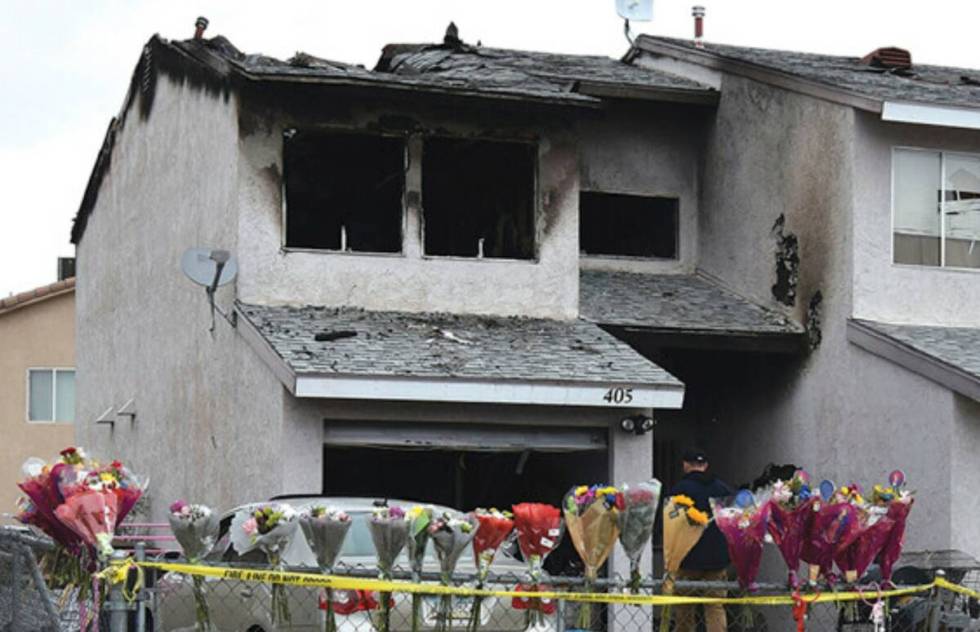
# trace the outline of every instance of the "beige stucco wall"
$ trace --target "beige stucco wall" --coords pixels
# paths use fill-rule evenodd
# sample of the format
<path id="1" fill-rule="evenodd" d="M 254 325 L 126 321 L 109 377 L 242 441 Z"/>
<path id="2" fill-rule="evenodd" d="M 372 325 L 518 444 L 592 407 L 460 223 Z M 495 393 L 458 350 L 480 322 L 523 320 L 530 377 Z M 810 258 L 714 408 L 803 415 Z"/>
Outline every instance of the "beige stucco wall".
<path id="1" fill-rule="evenodd" d="M 74 423 L 27 423 L 27 369 L 32 368 L 63 368 L 74 367 L 74 291 L 39 301 L 0 315 L 0 438 L 0 524 L 9 521 L 4 514 L 14 512 L 19 494 L 15 484 L 21 477 L 21 465 L 30 455 L 50 459 L 60 450 L 74 442 Z"/>

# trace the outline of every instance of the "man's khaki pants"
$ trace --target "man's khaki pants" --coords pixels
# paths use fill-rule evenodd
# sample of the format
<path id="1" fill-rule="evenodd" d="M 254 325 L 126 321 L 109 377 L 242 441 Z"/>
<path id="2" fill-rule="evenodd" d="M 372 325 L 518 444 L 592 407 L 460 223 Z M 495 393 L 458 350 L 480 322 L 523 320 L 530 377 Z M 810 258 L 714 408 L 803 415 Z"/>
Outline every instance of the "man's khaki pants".
<path id="1" fill-rule="evenodd" d="M 699 605 L 676 605 L 675 610 L 675 632 L 695 632 L 697 628 L 697 614 Z M 724 605 L 720 604 L 704 605 L 705 629 L 709 632 L 725 632 L 727 628 L 727 623 Z M 727 581 L 727 573 L 725 569 L 719 570 L 691 570 L 679 569 L 676 575 L 676 579 L 682 581 Z M 726 596 L 726 589 L 715 589 L 703 591 L 694 591 L 678 589 L 675 594 L 680 595 L 714 597 L 722 598 Z"/>

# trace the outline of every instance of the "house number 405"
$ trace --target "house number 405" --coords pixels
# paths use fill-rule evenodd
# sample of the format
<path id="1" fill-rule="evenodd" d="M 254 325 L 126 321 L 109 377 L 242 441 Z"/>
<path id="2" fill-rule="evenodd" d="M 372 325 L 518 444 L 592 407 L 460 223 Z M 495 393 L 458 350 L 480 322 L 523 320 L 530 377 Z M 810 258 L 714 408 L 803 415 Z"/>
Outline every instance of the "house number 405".
<path id="1" fill-rule="evenodd" d="M 627 404 L 633 401 L 633 388 L 615 387 L 608 390 L 603 397 L 604 401 L 615 404 Z"/>

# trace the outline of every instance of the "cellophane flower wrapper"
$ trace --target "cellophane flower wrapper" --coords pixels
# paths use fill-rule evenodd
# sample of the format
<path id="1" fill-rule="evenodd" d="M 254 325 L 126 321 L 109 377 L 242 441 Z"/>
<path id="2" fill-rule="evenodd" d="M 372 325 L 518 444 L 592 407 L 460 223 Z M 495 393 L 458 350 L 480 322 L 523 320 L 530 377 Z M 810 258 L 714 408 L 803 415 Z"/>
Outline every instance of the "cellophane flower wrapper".
<path id="1" fill-rule="evenodd" d="M 407 518 L 409 525 L 409 534 L 407 542 L 409 560 L 413 582 L 420 582 L 426 552 L 429 540 L 429 526 L 433 519 L 433 507 L 424 505 L 415 505 L 407 511 Z M 418 593 L 412 593 L 412 632 L 417 632 L 421 626 L 422 595 Z"/>
<path id="2" fill-rule="evenodd" d="M 811 492 L 808 483 L 795 477 L 790 481 L 778 481 L 768 490 L 771 506 L 771 511 L 768 527 L 768 531 L 788 568 L 790 586 L 795 589 L 799 584 L 797 573 L 800 563 L 803 547 L 810 529 L 810 524 L 815 518 L 814 508 L 819 498 Z"/>
<path id="3" fill-rule="evenodd" d="M 696 524 L 688 518 L 687 511 L 688 507 L 678 502 L 674 496 L 665 501 L 663 511 L 663 539 L 664 569 L 669 578 L 675 575 L 679 569 L 685 557 L 701 538 L 708 523 Z"/>
<path id="4" fill-rule="evenodd" d="M 851 528 L 845 529 L 845 533 L 834 549 L 834 561 L 848 582 L 853 583 L 859 580 L 884 546 L 894 523 L 887 516 L 887 512 L 884 508 L 864 506 L 855 503 L 855 525 Z"/>
<path id="5" fill-rule="evenodd" d="M 512 534 L 514 527 L 512 514 L 494 509 L 479 508 L 470 513 L 472 520 L 476 521 L 479 525 L 472 540 L 472 546 L 477 574 L 477 588 L 483 588 L 489 573 L 490 567 L 500 547 Z M 470 623 L 468 629 L 472 632 L 476 631 L 480 623 L 483 597 L 476 595 L 471 611 Z"/>
<path id="6" fill-rule="evenodd" d="M 429 526 L 429 532 L 439 561 L 442 584 L 446 586 L 451 586 L 452 576 L 461 555 L 469 547 L 479 527 L 479 522 L 467 515 L 457 516 L 447 514 L 433 518 Z M 452 595 L 443 595 L 440 601 L 440 614 L 438 621 L 437 629 L 446 629 L 451 626 L 452 608 Z"/>
<path id="7" fill-rule="evenodd" d="M 888 506 L 886 517 L 892 522 L 892 527 L 880 553 L 880 565 L 883 582 L 890 584 L 895 562 L 900 558 L 904 542 L 904 536 L 908 515 L 914 503 L 914 499 L 909 492 L 904 492 L 900 498 L 891 502 Z"/>
<path id="8" fill-rule="evenodd" d="M 630 564 L 630 587 L 633 592 L 638 592 L 642 577 L 640 566 L 643 552 L 650 546 L 662 487 L 661 482 L 655 479 L 646 482 L 622 485 L 623 507 L 619 514 L 619 541 L 625 552 Z"/>
<path id="9" fill-rule="evenodd" d="M 759 572 L 765 536 L 767 532 L 771 506 L 767 499 L 757 499 L 757 503 L 744 508 L 736 506 L 733 498 L 729 499 L 710 499 L 715 523 L 725 538 L 731 559 L 740 583 L 743 589 L 752 590 Z"/>
<path id="10" fill-rule="evenodd" d="M 298 528 L 298 514 L 292 506 L 284 503 L 272 503 L 254 508 L 240 510 L 233 517 L 230 529 L 230 539 L 235 550 L 240 556 L 257 549 L 265 554 L 270 565 L 275 569 L 282 569 L 282 556 L 292 541 Z M 291 625 L 291 618 L 284 584 L 273 583 L 271 587 L 271 618 L 274 625 L 280 624 Z"/>
<path id="11" fill-rule="evenodd" d="M 170 505 L 168 519 L 173 534 L 181 547 L 188 562 L 194 564 L 201 563 L 213 549 L 219 535 L 220 523 L 218 515 L 205 505 L 194 505 L 178 500 Z M 195 611 L 198 630 L 208 631 L 212 629 L 209 606 L 205 595 L 203 578 L 199 576 L 192 576 L 192 586 L 195 602 Z"/>
<path id="12" fill-rule="evenodd" d="M 301 512 L 299 516 L 299 525 L 310 548 L 317 560 L 317 564 L 321 572 L 328 574 L 332 573 L 338 556 L 343 546 L 352 523 L 350 516 L 345 512 L 328 508 L 320 505 L 314 505 Z M 334 591 L 328 589 L 323 592 L 325 613 L 324 622 L 324 631 L 329 632 L 336 630 L 334 599 Z"/>
<path id="13" fill-rule="evenodd" d="M 520 584 L 516 590 L 531 591 L 544 590 L 548 587 L 541 583 L 543 564 L 547 556 L 559 545 L 563 532 L 563 526 L 560 509 L 551 505 L 539 503 L 520 503 L 512 507 L 514 519 L 514 527 L 521 553 L 528 565 L 530 582 Z M 521 610 L 528 610 L 539 615 L 550 614 L 556 611 L 553 602 L 515 597 L 512 601 L 512 607 Z"/>
<path id="14" fill-rule="evenodd" d="M 74 531 L 82 540 L 96 551 L 100 560 L 107 560 L 113 552 L 112 542 L 118 508 L 118 499 L 114 493 L 95 490 L 73 492 L 55 512 L 60 521 Z"/>
<path id="15" fill-rule="evenodd" d="M 814 505 L 815 513 L 801 553 L 801 559 L 811 566 L 810 580 L 814 581 L 818 574 L 823 576 L 831 584 L 837 579 L 833 573 L 833 561 L 834 555 L 841 541 L 848 537 L 857 525 L 857 508 L 850 502 L 832 499 L 828 501 L 820 501 Z"/>
<path id="16" fill-rule="evenodd" d="M 375 548 L 378 561 L 380 579 L 390 580 L 392 571 L 396 560 L 406 546 L 409 535 L 409 521 L 404 510 L 397 506 L 375 508 L 369 520 L 369 528 Z M 390 632 L 390 601 L 388 593 L 381 593 L 381 616 L 378 626 L 380 632 Z"/>
<path id="17" fill-rule="evenodd" d="M 599 569 L 609 556 L 619 536 L 619 512 L 625 505 L 622 493 L 615 486 L 579 486 L 569 491 L 564 498 L 563 507 L 566 527 L 574 546 L 585 566 L 585 592 L 592 592 L 594 585 Z M 591 603 L 583 602 L 579 608 L 578 625 L 580 629 L 589 629 L 591 625 Z"/>

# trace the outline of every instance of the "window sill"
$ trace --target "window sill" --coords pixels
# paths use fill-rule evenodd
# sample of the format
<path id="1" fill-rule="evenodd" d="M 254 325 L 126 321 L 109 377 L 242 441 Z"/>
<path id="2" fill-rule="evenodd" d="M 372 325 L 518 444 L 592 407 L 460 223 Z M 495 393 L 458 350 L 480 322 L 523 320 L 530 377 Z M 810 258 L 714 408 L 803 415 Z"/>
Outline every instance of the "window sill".
<path id="1" fill-rule="evenodd" d="M 481 258 L 475 257 L 470 257 L 446 255 L 429 255 L 423 254 L 421 259 L 429 261 L 443 261 L 466 262 L 491 263 L 536 265 L 540 263 L 540 259 L 537 258 L 531 259 L 498 258 L 488 257 Z"/>
<path id="2" fill-rule="evenodd" d="M 405 258 L 405 252 L 373 252 L 347 251 L 323 249 L 287 247 L 281 247 L 280 252 L 286 255 L 294 253 L 308 254 L 343 256 L 383 258 Z"/>
<path id="3" fill-rule="evenodd" d="M 602 262 L 603 261 L 621 261 L 651 263 L 676 263 L 680 262 L 680 257 L 651 257 L 624 255 L 588 254 L 580 251 L 580 259 L 588 261 Z"/>
<path id="4" fill-rule="evenodd" d="M 25 424 L 26 423 L 30 425 L 43 426 L 72 426 L 76 423 L 73 421 L 67 421 L 45 420 L 25 420 Z"/>
<path id="5" fill-rule="evenodd" d="M 960 274 L 973 274 L 980 273 L 980 268 L 944 266 L 934 266 L 919 264 L 914 264 L 898 263 L 893 261 L 890 267 L 901 269 L 924 271 L 943 272 L 950 272 Z"/>

